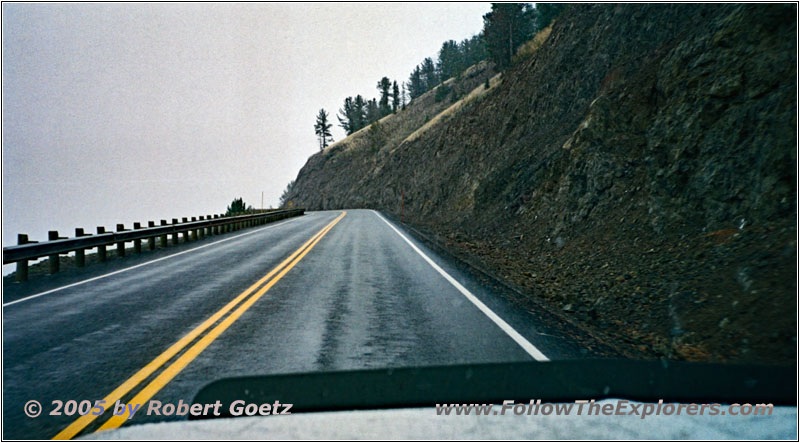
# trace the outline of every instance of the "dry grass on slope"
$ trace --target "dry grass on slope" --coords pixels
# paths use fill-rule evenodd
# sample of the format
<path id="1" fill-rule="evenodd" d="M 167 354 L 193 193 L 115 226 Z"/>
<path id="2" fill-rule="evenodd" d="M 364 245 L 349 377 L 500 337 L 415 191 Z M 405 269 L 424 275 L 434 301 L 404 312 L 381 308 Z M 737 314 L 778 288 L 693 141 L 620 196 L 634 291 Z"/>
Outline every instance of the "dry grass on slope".
<path id="1" fill-rule="evenodd" d="M 377 122 L 376 131 L 370 131 L 371 125 L 365 127 L 327 147 L 324 151 L 326 154 L 353 150 L 368 149 L 375 151 L 399 145 L 413 133 L 423 127 L 430 127 L 432 122 L 440 117 L 442 111 L 446 111 L 456 105 L 449 106 L 449 100 L 436 100 L 436 87 L 414 99 L 405 110 L 400 110 L 396 113 L 387 115 Z M 483 90 L 486 77 L 493 73 L 493 64 L 483 61 L 466 69 L 459 77 L 446 80 L 443 85 L 455 91 L 472 91 L 464 98 L 476 97 L 476 91 Z M 495 76 L 492 80 L 492 88 L 498 83 L 499 77 Z M 375 146 L 377 140 L 381 146 Z"/>
<path id="2" fill-rule="evenodd" d="M 518 48 L 513 60 L 514 63 L 520 60 L 528 57 L 535 53 L 544 43 L 551 34 L 553 24 L 551 24 L 539 32 L 531 39 Z"/>
<path id="3" fill-rule="evenodd" d="M 490 81 L 490 87 L 486 89 L 485 85 L 481 85 L 473 89 L 469 94 L 441 112 L 428 122 L 405 138 L 403 142 L 410 142 L 415 140 L 432 127 L 442 122 L 446 118 L 453 116 L 472 101 L 486 94 L 500 83 L 502 74 L 496 74 Z M 544 43 L 550 35 L 552 28 L 552 24 L 547 27 L 538 33 L 531 39 L 519 48 L 514 58 L 514 62 L 528 57 L 535 53 Z"/>
<path id="4" fill-rule="evenodd" d="M 426 123 L 403 140 L 403 143 L 413 141 L 420 137 L 424 132 L 438 124 L 448 117 L 454 115 L 466 105 L 475 99 L 482 96 L 495 87 L 500 83 L 502 74 L 498 74 L 490 79 L 490 87 L 487 89 L 483 84 L 473 89 L 469 94 L 438 114 L 432 119 Z"/>

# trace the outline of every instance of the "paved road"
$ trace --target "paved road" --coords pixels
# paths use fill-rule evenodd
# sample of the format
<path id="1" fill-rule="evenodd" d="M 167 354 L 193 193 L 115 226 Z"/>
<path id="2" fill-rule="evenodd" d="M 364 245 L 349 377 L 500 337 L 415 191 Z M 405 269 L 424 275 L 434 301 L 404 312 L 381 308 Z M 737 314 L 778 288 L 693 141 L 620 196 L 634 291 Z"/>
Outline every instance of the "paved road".
<path id="1" fill-rule="evenodd" d="M 52 400 L 95 400 L 120 398 L 124 402 L 154 399 L 167 403 L 188 402 L 203 385 L 215 379 L 232 376 L 326 370 L 585 357 L 587 352 L 550 322 L 514 307 L 492 287 L 460 266 L 441 257 L 376 212 L 367 210 L 313 212 L 301 217 L 205 240 L 151 256 L 165 259 L 147 265 L 148 257 L 117 261 L 115 270 L 139 267 L 32 298 L 24 297 L 102 275 L 103 268 L 51 278 L 43 277 L 37 282 L 4 286 L 3 329 L 3 438 L 51 438 L 66 428 L 62 438 L 98 430 L 99 426 L 116 426 L 107 415 L 75 423 L 77 416 L 51 416 Z M 37 419 L 24 416 L 23 405 L 30 399 L 42 403 L 44 411 Z M 123 424 L 128 425 L 159 419 L 140 413 Z"/>

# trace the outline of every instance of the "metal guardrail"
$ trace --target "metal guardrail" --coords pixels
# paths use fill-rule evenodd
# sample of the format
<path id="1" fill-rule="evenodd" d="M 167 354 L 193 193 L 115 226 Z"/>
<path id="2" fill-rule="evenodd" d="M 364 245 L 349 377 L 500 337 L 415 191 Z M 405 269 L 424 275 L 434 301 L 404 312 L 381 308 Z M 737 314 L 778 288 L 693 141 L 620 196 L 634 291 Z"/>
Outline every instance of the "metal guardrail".
<path id="1" fill-rule="evenodd" d="M 184 242 L 195 240 L 205 236 L 216 235 L 256 225 L 305 214 L 303 209 L 290 209 L 245 215 L 225 217 L 220 215 L 201 217 L 199 221 L 193 216 L 191 221 L 184 217 L 179 224 L 177 219 L 172 219 L 172 224 L 167 224 L 166 220 L 161 220 L 161 226 L 156 226 L 152 220 L 147 228 L 141 228 L 140 223 L 135 223 L 133 230 L 125 230 L 124 225 L 118 224 L 116 232 L 105 232 L 104 227 L 97 227 L 98 235 L 84 234 L 81 228 L 76 229 L 76 237 L 70 238 L 58 237 L 57 231 L 50 231 L 49 242 L 30 242 L 25 234 L 19 234 L 17 246 L 3 247 L 3 264 L 17 263 L 17 281 L 27 281 L 28 261 L 46 256 L 50 257 L 50 273 L 58 272 L 59 255 L 75 251 L 77 267 L 85 266 L 85 249 L 98 248 L 98 261 L 106 261 L 106 246 L 117 244 L 117 255 L 125 256 L 125 243 L 133 241 L 135 252 L 141 252 L 141 240 L 148 240 L 147 245 L 149 250 L 155 250 L 155 240 L 160 238 L 160 246 L 166 248 L 168 235 L 172 237 L 172 244 L 177 244 L 179 234 Z"/>

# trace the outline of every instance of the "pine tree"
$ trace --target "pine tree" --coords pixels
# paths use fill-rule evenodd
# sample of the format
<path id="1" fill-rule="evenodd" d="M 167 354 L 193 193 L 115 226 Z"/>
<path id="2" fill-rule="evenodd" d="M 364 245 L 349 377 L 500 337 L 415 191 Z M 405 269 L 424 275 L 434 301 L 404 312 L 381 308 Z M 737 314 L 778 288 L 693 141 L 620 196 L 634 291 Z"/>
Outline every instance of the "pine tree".
<path id="1" fill-rule="evenodd" d="M 499 69 L 503 69 L 509 66 L 517 48 L 531 37 L 535 28 L 534 18 L 536 12 L 528 4 L 512 3 L 493 3 L 491 12 L 484 15 L 484 29 L 483 33 L 486 43 L 489 57 L 495 62 Z"/>
<path id="2" fill-rule="evenodd" d="M 396 113 L 400 105 L 400 96 L 399 98 L 400 93 L 398 85 L 396 81 L 394 81 L 392 85 L 392 112 Z"/>
<path id="3" fill-rule="evenodd" d="M 345 131 L 347 135 L 349 135 L 357 131 L 366 125 L 365 121 L 366 103 L 361 95 L 357 95 L 354 100 L 352 96 L 345 99 L 344 106 L 338 112 L 342 115 L 337 115 L 340 125 Z"/>
<path id="4" fill-rule="evenodd" d="M 437 71 L 436 66 L 432 58 L 429 57 L 424 59 L 422 64 L 421 71 L 424 87 L 423 93 L 429 91 L 436 86 L 439 82 L 439 76 Z"/>
<path id="5" fill-rule="evenodd" d="M 406 84 L 407 83 L 403 82 L 401 88 L 401 92 L 400 101 L 402 110 L 406 110 L 406 93 L 407 95 L 406 88 Z"/>
<path id="6" fill-rule="evenodd" d="M 443 43 L 439 53 L 438 65 L 441 76 L 441 80 L 445 80 L 458 75 L 467 66 L 464 66 L 464 57 L 458 44 L 454 40 L 450 40 Z"/>
<path id="7" fill-rule="evenodd" d="M 342 115 L 337 115 L 337 119 L 339 120 L 339 125 L 344 129 L 346 134 L 349 135 L 356 131 L 353 119 L 354 105 L 352 97 L 347 97 L 344 102 L 343 108 L 340 109 L 338 113 Z"/>
<path id="8" fill-rule="evenodd" d="M 359 130 L 363 128 L 367 125 L 367 103 L 361 95 L 357 95 L 354 102 L 354 113 L 353 117 L 354 125 L 354 132 Z"/>
<path id="9" fill-rule="evenodd" d="M 468 39 L 463 40 L 459 45 L 464 58 L 464 69 L 488 58 L 486 47 L 482 33 L 479 33 Z"/>
<path id="10" fill-rule="evenodd" d="M 324 109 L 320 109 L 320 110 L 316 118 L 316 122 L 314 126 L 315 133 L 319 139 L 321 152 L 327 145 L 328 147 L 328 143 L 333 141 L 331 131 L 332 124 L 328 123 L 328 113 Z"/>
<path id="11" fill-rule="evenodd" d="M 236 215 L 244 213 L 248 211 L 248 210 L 252 210 L 252 207 L 247 207 L 242 198 L 241 197 L 233 200 L 231 204 L 227 207 L 226 216 Z"/>
<path id="12" fill-rule="evenodd" d="M 391 90 L 392 84 L 388 77 L 384 77 L 378 82 L 377 87 L 380 93 L 379 109 L 381 116 L 387 115 L 391 112 L 390 101 Z"/>
<path id="13" fill-rule="evenodd" d="M 546 28 L 568 5 L 557 3 L 536 3 L 535 13 L 536 31 Z"/>
<path id="14" fill-rule="evenodd" d="M 411 100 L 415 99 L 421 95 L 425 92 L 425 87 L 424 82 L 421 71 L 419 66 L 416 66 L 410 75 L 408 85 L 408 92 Z"/>
<path id="15" fill-rule="evenodd" d="M 373 99 L 368 101 L 366 107 L 366 121 L 364 127 L 377 121 L 381 118 L 381 109 L 378 103 L 377 99 Z"/>

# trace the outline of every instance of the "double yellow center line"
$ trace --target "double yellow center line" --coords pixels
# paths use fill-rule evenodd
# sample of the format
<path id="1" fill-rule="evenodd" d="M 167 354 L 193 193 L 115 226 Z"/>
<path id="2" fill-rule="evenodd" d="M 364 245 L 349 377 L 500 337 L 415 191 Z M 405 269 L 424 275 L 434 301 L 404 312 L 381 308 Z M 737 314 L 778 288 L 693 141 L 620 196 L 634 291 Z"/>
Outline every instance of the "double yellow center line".
<path id="1" fill-rule="evenodd" d="M 345 211 L 310 239 L 281 263 L 193 330 L 175 343 L 115 389 L 104 398 L 106 408 L 113 408 L 115 403 L 150 376 L 163 365 L 174 357 L 239 304 L 235 310 L 204 336 L 198 340 L 132 398 L 128 403 L 133 404 L 144 404 L 148 401 L 181 371 L 255 303 L 288 272 L 346 215 Z M 88 414 L 80 417 L 56 435 L 53 439 L 72 439 L 99 416 Z M 123 415 L 115 415 L 108 419 L 98 430 L 102 430 L 118 428 L 127 418 L 127 413 Z"/>

